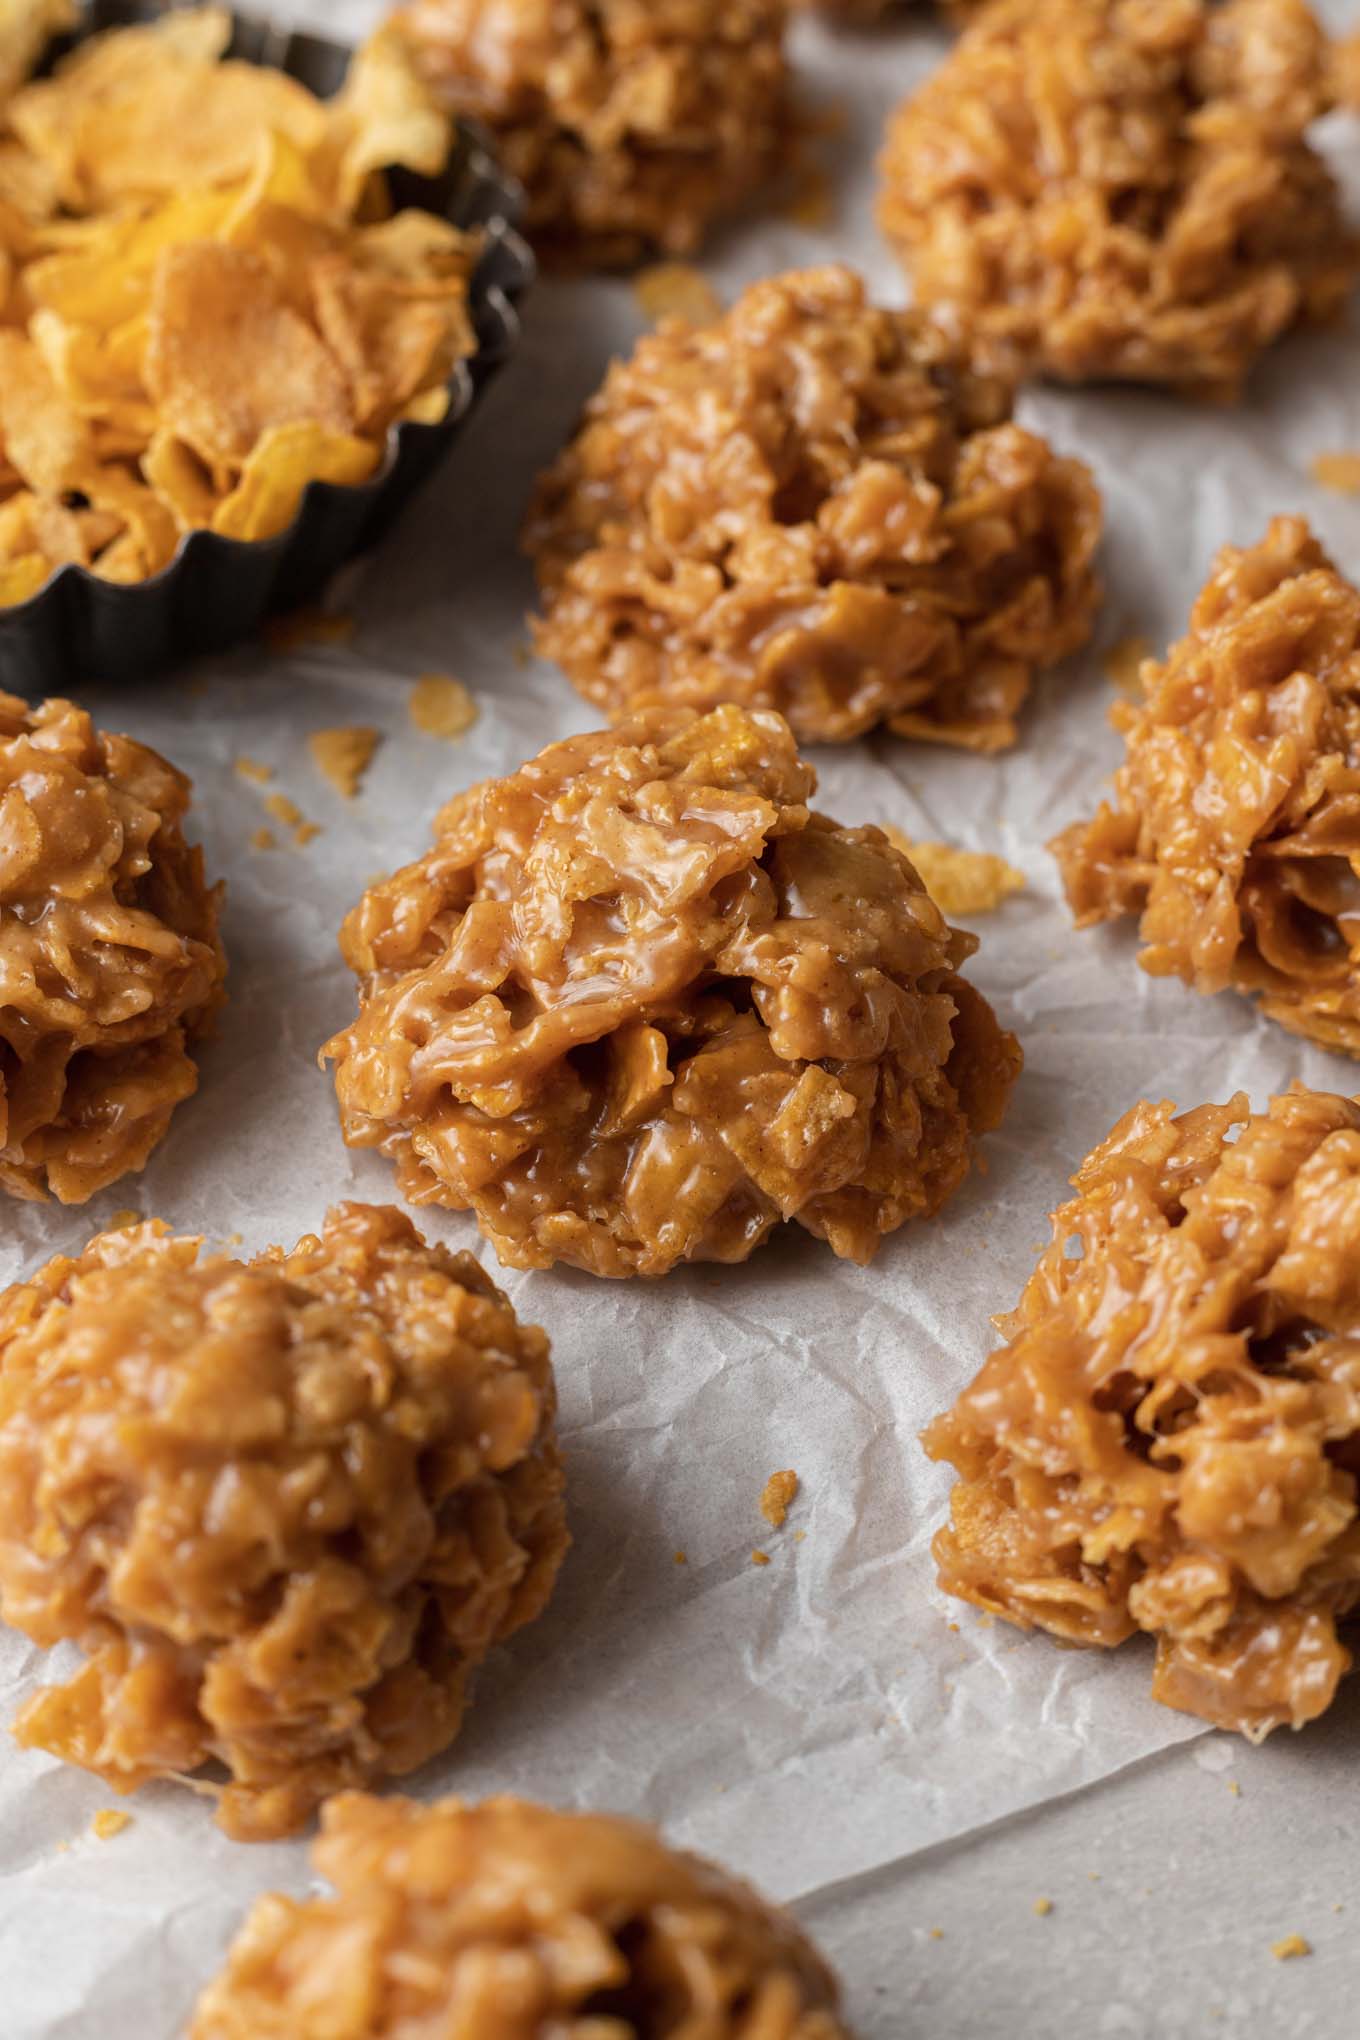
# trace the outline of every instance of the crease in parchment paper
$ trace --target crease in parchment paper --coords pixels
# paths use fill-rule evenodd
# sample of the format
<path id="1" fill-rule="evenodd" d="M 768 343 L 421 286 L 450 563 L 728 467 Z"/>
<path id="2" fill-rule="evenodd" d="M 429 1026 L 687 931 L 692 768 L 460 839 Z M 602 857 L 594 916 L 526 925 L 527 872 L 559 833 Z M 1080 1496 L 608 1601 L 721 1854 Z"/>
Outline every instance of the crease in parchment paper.
<path id="1" fill-rule="evenodd" d="M 510 1791 L 637 1812 L 790 1899 L 820 1894 L 1112 1777 L 1200 1731 L 1150 1700 L 1147 1652 L 1067 1652 L 945 1602 L 935 1588 L 929 1541 L 947 1505 L 948 1474 L 924 1460 L 917 1431 L 960 1390 L 989 1348 L 991 1314 L 1012 1306 L 1074 1164 L 1140 1094 L 1194 1103 L 1245 1087 L 1258 1102 L 1297 1075 L 1324 1087 L 1357 1090 L 1355 1068 L 1270 1028 L 1240 999 L 1206 1000 L 1139 974 L 1132 930 L 1073 932 L 1043 843 L 1071 817 L 1091 810 L 1119 756 L 1102 651 L 1135 630 L 1159 649 L 1180 629 L 1218 543 L 1254 540 L 1273 511 L 1305 510 L 1344 564 L 1360 569 L 1360 506 L 1317 488 L 1307 470 L 1316 451 L 1360 448 L 1360 395 L 1344 334 L 1293 339 L 1262 368 L 1245 412 L 1207 411 L 1151 394 L 1028 392 L 1021 415 L 1096 468 L 1108 499 L 1107 605 L 1095 646 L 1039 687 L 1017 751 L 992 761 L 877 738 L 816 755 L 827 812 L 1005 855 L 1030 888 L 976 926 L 983 945 L 969 972 L 1024 1038 L 1028 1070 L 978 1173 L 936 1222 L 898 1234 L 868 1270 L 844 1265 L 800 1233 L 777 1241 L 744 1268 L 687 1270 L 655 1286 L 601 1283 L 569 1271 L 498 1278 L 555 1343 L 575 1545 L 551 1608 L 488 1665 L 459 1745 L 410 1784 L 417 1793 Z M 530 577 L 513 544 L 527 489 L 611 355 L 631 346 L 642 316 L 627 280 L 543 285 L 528 305 L 524 346 L 447 470 L 372 560 L 345 579 L 354 639 L 273 659 L 251 647 L 174 680 L 84 696 L 98 720 L 154 743 L 196 779 L 193 827 L 229 890 L 230 1003 L 202 1060 L 202 1086 L 147 1169 L 82 1211 L 6 1205 L 0 1280 L 12 1280 L 130 1207 L 253 1249 L 298 1237 L 339 1197 L 396 1198 L 387 1164 L 343 1149 L 315 1049 L 354 1009 L 334 931 L 368 881 L 421 851 L 440 802 L 597 718 L 553 671 L 523 656 Z M 201 1800 L 167 1785 L 134 1796 L 132 1825 L 109 1843 L 89 1834 L 106 1785 L 7 1744 L 0 1748 L 0 1959 L 6 2040 L 169 2040 L 249 1902 L 265 1887 L 310 1888 L 303 1843 L 249 1849 L 223 1839 Z M 773 268 L 841 256 L 859 263 L 889 302 L 904 292 L 872 224 L 872 161 L 883 113 L 947 47 L 936 28 L 909 22 L 869 39 L 798 26 L 818 97 L 853 109 L 836 143 L 837 218 L 820 234 L 781 221 L 725 234 L 708 269 L 725 295 Z M 373 724 L 384 737 L 356 801 L 342 801 L 309 761 L 308 734 L 341 723 Z M 408 717 L 410 686 L 425 672 L 450 672 L 474 690 L 481 719 L 457 744 L 421 736 Z M 263 792 L 233 770 L 244 754 L 324 832 L 304 849 L 251 850 Z M 41 1653 L 0 1635 L 0 1709 L 7 1718 L 45 1671 Z M 773 1532 L 758 1511 L 764 1480 L 787 1466 L 801 1482 L 787 1525 Z M 297 12 L 331 33 L 363 30 L 378 10 L 319 1 Z M 488 1259 L 468 1218 L 425 1211 L 425 1229 Z"/>

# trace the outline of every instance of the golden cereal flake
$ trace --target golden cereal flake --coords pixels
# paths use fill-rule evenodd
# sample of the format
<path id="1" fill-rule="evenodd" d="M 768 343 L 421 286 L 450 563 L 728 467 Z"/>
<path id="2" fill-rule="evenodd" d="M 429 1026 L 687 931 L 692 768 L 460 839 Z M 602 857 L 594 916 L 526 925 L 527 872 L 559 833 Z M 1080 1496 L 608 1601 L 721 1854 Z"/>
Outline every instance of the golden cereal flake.
<path id="1" fill-rule="evenodd" d="M 1350 452 L 1321 453 L 1312 460 L 1310 471 L 1314 480 L 1323 487 L 1335 492 L 1351 495 L 1360 494 L 1360 453 Z"/>
<path id="2" fill-rule="evenodd" d="M 115 1838 L 132 1824 L 132 1816 L 124 1811 L 111 1808 L 100 1809 L 94 1816 L 91 1825 L 94 1836 L 101 1841 L 107 1841 Z"/>
<path id="3" fill-rule="evenodd" d="M 634 283 L 634 293 L 640 305 L 653 324 L 673 317 L 694 326 L 709 324 L 723 314 L 722 300 L 709 280 L 694 265 L 681 261 L 669 261 L 655 264 L 639 272 Z"/>
<path id="4" fill-rule="evenodd" d="M 1047 1897 L 1039 1897 L 1034 1900 L 1033 1907 L 1034 1914 L 1038 1917 L 1046 1917 L 1052 1914 L 1054 1907 L 1053 1901 Z"/>
<path id="5" fill-rule="evenodd" d="M 1139 691 L 1142 664 L 1152 655 L 1153 649 L 1149 640 L 1141 635 L 1128 635 L 1109 649 L 1104 661 L 1104 672 L 1111 683 L 1123 693 L 1135 696 Z"/>
<path id="6" fill-rule="evenodd" d="M 355 725 L 334 727 L 313 732 L 308 739 L 311 756 L 317 768 L 344 799 L 355 799 L 364 776 L 382 740 L 380 731 L 372 726 Z"/>
<path id="7" fill-rule="evenodd" d="M 901 831 L 890 827 L 884 831 L 914 866 L 932 900 L 944 914 L 977 915 L 994 911 L 1008 898 L 1026 888 L 1026 876 L 996 854 L 970 851 L 935 842 L 912 843 Z"/>
<path id="8" fill-rule="evenodd" d="M 760 1503 L 761 1513 L 772 1528 L 782 1528 L 787 1518 L 788 1511 L 799 1490 L 799 1477 L 792 1469 L 772 1473 L 765 1484 Z"/>
<path id="9" fill-rule="evenodd" d="M 769 1554 L 762 1550 L 756 1548 L 751 1555 L 751 1563 L 757 1567 L 768 1567 L 772 1562 Z"/>
<path id="10" fill-rule="evenodd" d="M 412 690 L 409 702 L 410 719 L 416 728 L 424 734 L 451 741 L 462 736 L 476 724 L 480 713 L 476 701 L 464 684 L 449 675 L 427 674 L 418 681 Z"/>
<path id="11" fill-rule="evenodd" d="M 1285 1961 L 1311 1955 L 1313 1951 L 1310 1942 L 1299 1933 L 1293 1933 L 1272 1944 L 1271 1952 L 1277 1961 Z"/>
<path id="12" fill-rule="evenodd" d="M 250 839 L 250 848 L 257 852 L 269 852 L 278 848 L 278 840 L 273 831 L 266 826 L 261 826 L 254 831 Z"/>
<path id="13" fill-rule="evenodd" d="M 271 781 L 274 775 L 272 767 L 248 756 L 241 756 L 235 762 L 235 770 L 238 776 L 252 783 L 263 785 Z"/>

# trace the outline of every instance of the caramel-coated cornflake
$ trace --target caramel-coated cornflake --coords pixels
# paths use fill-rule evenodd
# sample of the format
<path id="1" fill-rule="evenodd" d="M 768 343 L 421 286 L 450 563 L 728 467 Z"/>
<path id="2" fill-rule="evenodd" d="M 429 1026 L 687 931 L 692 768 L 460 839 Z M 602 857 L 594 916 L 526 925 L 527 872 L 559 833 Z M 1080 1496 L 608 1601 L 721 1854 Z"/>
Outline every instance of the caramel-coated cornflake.
<path id="1" fill-rule="evenodd" d="M 1089 470 L 1013 422 L 1011 387 L 975 372 L 966 349 L 921 314 L 872 308 L 859 278 L 840 265 L 788 273 L 750 288 L 723 318 L 703 327 L 667 323 L 609 371 L 575 438 L 540 481 L 524 532 L 544 598 L 536 642 L 590 700 L 616 716 L 653 705 L 709 707 L 728 700 L 784 714 L 804 741 L 848 741 L 883 721 L 905 735 L 993 752 L 1010 744 L 1033 678 L 1087 639 L 1100 592 L 1091 565 L 1101 531 L 1101 502 Z"/>
<path id="2" fill-rule="evenodd" d="M 1007 1342 L 924 1442 L 962 1476 L 935 1546 L 943 1588 L 1024 1627 L 1038 1626 L 1071 1643 L 1115 1646 L 1139 1630 L 1157 1639 L 1156 1698 L 1250 1737 L 1322 1714 L 1351 1660 L 1337 1630 L 1360 1606 L 1360 1365 L 1360 1102 L 1295 1089 L 1254 1116 L 1245 1097 L 1173 1117 L 1173 1105 L 1138 1104 L 1079 1168 L 1075 1197 L 1053 1215 L 1053 1239 L 1012 1314 L 996 1321 Z"/>
<path id="3" fill-rule="evenodd" d="M 1360 1056 L 1360 592 L 1338 572 L 1300 518 L 1278 518 L 1258 546 L 1222 550 L 1192 612 L 1189 635 L 1142 669 L 1142 699 L 1115 703 L 1110 718 L 1126 739 L 1126 761 L 1115 777 L 1114 800 L 1057 838 L 1053 846 L 1078 926 L 1138 914 L 1144 969 L 1154 976 L 1176 976 L 1205 994 L 1230 988 L 1259 997 L 1262 1011 L 1294 1032 Z"/>
<path id="4" fill-rule="evenodd" d="M 472 1210 L 504 1264 L 527 1269 L 564 1261 L 605 1276 L 660 1275 L 683 1260 L 743 1261 L 782 1220 L 795 1220 L 843 1256 L 868 1262 L 887 1232 L 938 1210 L 968 1173 L 975 1136 L 1000 1121 L 1021 1057 L 984 1000 L 957 973 L 977 943 L 949 927 L 908 864 L 876 827 L 848 829 L 807 809 L 816 782 L 781 718 L 728 706 L 710 713 L 660 711 L 552 746 L 511 776 L 462 793 L 442 811 L 428 855 L 369 891 L 344 924 L 341 947 L 360 980 L 360 1013 L 330 1044 L 345 1140 L 389 1154 L 410 1200 Z"/>
<path id="5" fill-rule="evenodd" d="M 157 754 L 123 736 L 98 732 L 83 709 L 56 699 L 36 708 L 0 693 L 0 1189 L 25 1199 L 81 1203 L 123 1176 L 142 1168 L 180 1103 L 198 1087 L 191 1047 L 221 1000 L 226 965 L 217 930 L 221 891 L 205 885 L 201 851 L 186 844 L 180 827 L 190 804 L 190 782 Z"/>
<path id="6" fill-rule="evenodd" d="M 228 1782 L 208 1781 L 222 1827 L 242 1840 L 290 1834 L 335 1790 L 412 1771 L 456 1738 L 475 1666 L 545 1604 L 567 1543 L 547 1339 L 516 1316 L 471 1257 L 428 1246 L 398 1211 L 343 1204 L 328 1214 L 323 1234 L 241 1264 L 154 1224 L 96 1238 L 77 1260 L 60 1258 L 0 1298 L 0 1614 L 40 1645 L 76 1642 L 87 1661 L 64 1685 L 39 1690 L 18 1716 L 18 1739 L 85 1766 L 120 1791 L 216 1763 Z"/>
<path id="7" fill-rule="evenodd" d="M 328 1805 L 313 1858 L 335 1894 L 298 1901 L 274 1894 L 259 1901 L 195 2013 L 189 2040 L 399 2040 L 444 2034 L 455 2040 L 663 2040 L 847 2040 L 835 1978 L 793 1919 L 716 1865 L 672 1849 L 641 1823 L 607 1815 L 559 1812 L 507 1797 L 472 1805 L 451 1798 L 429 1805 L 350 1793 Z"/>
<path id="8" fill-rule="evenodd" d="M 504 165 L 527 189 L 527 231 L 547 254 L 598 267 L 630 266 L 652 252 L 684 257 L 697 251 L 714 219 L 739 209 L 782 162 L 790 128 L 787 67 L 783 49 L 786 0 L 612 0 L 605 8 L 590 0 L 408 0 L 393 20 L 441 104 L 488 127 Z"/>
<path id="9" fill-rule="evenodd" d="M 1305 134 L 1333 93 L 1327 38 L 1301 0 L 998 0 L 984 9 L 948 59 L 892 118 L 882 161 L 881 224 L 910 272 L 916 303 L 941 309 L 974 335 L 984 358 L 1010 371 L 1074 381 L 1115 380 L 1168 384 L 1194 396 L 1236 399 L 1256 357 L 1291 326 L 1339 312 L 1360 270 L 1360 241 L 1346 229 L 1336 182 Z"/>

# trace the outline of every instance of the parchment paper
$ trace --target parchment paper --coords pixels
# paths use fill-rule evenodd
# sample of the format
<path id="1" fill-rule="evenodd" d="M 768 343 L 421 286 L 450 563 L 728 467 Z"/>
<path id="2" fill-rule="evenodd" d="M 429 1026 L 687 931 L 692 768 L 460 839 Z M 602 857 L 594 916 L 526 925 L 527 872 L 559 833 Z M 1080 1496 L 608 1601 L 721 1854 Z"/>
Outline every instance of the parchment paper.
<path id="1" fill-rule="evenodd" d="M 1029 875 L 1029 891 L 983 921 L 972 975 L 1023 1037 L 1029 1066 L 985 1169 L 936 1222 L 897 1235 L 867 1271 L 846 1266 L 798 1233 L 741 1268 L 680 1273 L 659 1285 L 609 1284 L 569 1272 L 499 1276 L 521 1312 L 550 1329 L 560 1383 L 575 1546 L 550 1611 L 488 1666 L 460 1744 L 414 1783 L 423 1794 L 505 1790 L 642 1814 L 795 1901 L 1096 1781 L 1197 1731 L 1148 1699 L 1148 1656 L 1074 1654 L 973 1617 L 936 1594 L 928 1545 L 949 1488 L 915 1441 L 988 1351 L 990 1314 L 1012 1305 L 1072 1166 L 1140 1094 L 1196 1103 L 1244 1085 L 1258 1102 L 1291 1078 L 1356 1090 L 1355 1067 L 1301 1046 L 1231 997 L 1208 1001 L 1139 974 L 1130 932 L 1074 934 L 1043 842 L 1092 804 L 1118 757 L 1100 651 L 1134 631 L 1161 645 L 1179 630 L 1217 544 L 1257 537 L 1272 511 L 1304 509 L 1345 564 L 1360 570 L 1360 510 L 1308 480 L 1314 453 L 1360 447 L 1354 342 L 1342 333 L 1292 340 L 1265 367 L 1244 410 L 1221 414 L 1150 395 L 1045 392 L 1026 397 L 1023 416 L 1096 467 L 1108 499 L 1107 603 L 1096 647 L 1040 689 L 1018 750 L 998 763 L 878 739 L 818 756 L 827 811 L 1002 853 Z M 203 1061 L 203 1086 L 145 1172 L 80 1211 L 10 1206 L 0 1213 L 0 1281 L 13 1280 L 129 1207 L 254 1248 L 310 1230 L 335 1198 L 396 1196 L 386 1164 L 345 1152 L 315 1049 L 354 1009 L 334 931 L 368 879 L 421 851 L 438 802 L 595 719 L 560 677 L 523 654 L 530 581 L 513 541 L 532 474 L 556 449 L 610 354 L 630 346 L 644 319 L 628 283 L 544 284 L 528 305 L 526 343 L 444 476 L 336 598 L 360 620 L 353 644 L 269 659 L 257 647 L 140 691 L 87 694 L 96 718 L 153 743 L 192 773 L 211 872 L 228 878 L 232 1002 Z M 225 1841 L 188 1791 L 152 1788 L 128 1803 L 134 1825 L 101 1844 L 89 1824 L 111 1795 L 96 1779 L 0 1744 L 0 2032 L 6 2040 L 170 2040 L 249 1902 L 266 1887 L 308 1888 L 304 1846 L 248 1848 Z M 726 296 L 764 272 L 836 256 L 857 262 L 889 302 L 903 287 L 872 226 L 873 158 L 885 111 L 947 47 L 926 22 L 865 38 L 800 25 L 796 41 L 811 97 L 850 110 L 829 155 L 837 217 L 824 232 L 771 222 L 728 235 L 707 267 Z M 342 803 L 309 763 L 307 733 L 350 721 L 379 724 L 386 738 L 358 801 Z M 454 746 L 418 735 L 406 713 L 411 683 L 431 669 L 457 674 L 477 693 L 482 720 Z M 233 770 L 241 755 L 261 760 L 322 833 L 306 850 L 252 851 L 263 795 Z M 0 1635 L 0 1714 L 7 1718 L 45 1671 L 39 1652 Z M 771 1533 L 757 1509 L 766 1476 L 790 1466 L 803 1486 L 786 1530 Z M 296 14 L 333 33 L 361 33 L 379 9 L 317 0 Z M 425 1229 L 486 1255 L 470 1219 L 425 1213 Z M 1355 131 L 1335 121 L 1330 138 L 1360 173 Z"/>

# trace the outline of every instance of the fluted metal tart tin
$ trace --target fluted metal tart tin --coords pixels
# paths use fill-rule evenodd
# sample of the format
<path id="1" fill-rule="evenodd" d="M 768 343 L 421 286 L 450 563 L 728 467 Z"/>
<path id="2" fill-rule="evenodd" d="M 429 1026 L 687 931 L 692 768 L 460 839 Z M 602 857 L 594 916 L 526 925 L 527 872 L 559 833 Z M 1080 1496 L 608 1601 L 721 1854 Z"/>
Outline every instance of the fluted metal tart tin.
<path id="1" fill-rule="evenodd" d="M 376 542 L 450 453 L 488 382 L 513 352 L 521 331 L 517 305 L 535 278 L 534 258 L 516 229 L 522 210 L 522 191 L 500 171 L 479 129 L 460 120 L 449 165 L 437 181 L 394 170 L 390 185 L 397 206 L 419 206 L 484 236 L 483 251 L 470 283 L 470 312 L 477 338 L 476 351 L 453 371 L 449 413 L 438 425 L 404 422 L 390 429 L 381 467 L 361 486 L 309 483 L 292 526 L 268 541 L 241 541 L 204 530 L 187 533 L 170 564 L 152 579 L 132 585 L 111 585 L 83 566 L 65 565 L 27 602 L 0 611 L 0 687 L 23 695 L 80 694 L 83 685 L 134 679 L 224 648 L 253 634 L 266 618 L 313 602 L 338 568 Z M 282 70 L 324 99 L 343 83 L 352 52 L 339 42 L 235 13 L 231 56 Z M 53 46 L 53 61 L 81 39 L 103 30 L 148 22 L 172 9 L 146 0 L 86 0 L 79 29 Z"/>

